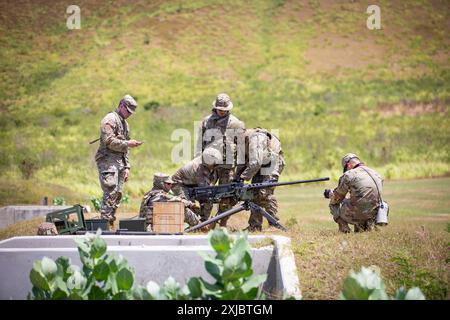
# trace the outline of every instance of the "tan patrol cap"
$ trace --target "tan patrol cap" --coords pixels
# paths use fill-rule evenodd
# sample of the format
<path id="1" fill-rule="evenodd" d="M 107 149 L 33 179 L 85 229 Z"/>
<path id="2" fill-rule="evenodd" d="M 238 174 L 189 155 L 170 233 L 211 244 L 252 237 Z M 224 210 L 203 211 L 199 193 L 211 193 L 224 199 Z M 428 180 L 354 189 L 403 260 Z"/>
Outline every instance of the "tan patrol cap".
<path id="1" fill-rule="evenodd" d="M 134 98 L 130 95 L 126 94 L 122 100 L 122 101 L 125 105 L 130 113 L 134 113 L 138 105 Z"/>
<path id="2" fill-rule="evenodd" d="M 355 158 L 359 159 L 359 158 L 356 154 L 350 153 L 346 154 L 342 159 L 342 166 L 344 169 L 344 171 L 347 164 L 350 160 Z"/>

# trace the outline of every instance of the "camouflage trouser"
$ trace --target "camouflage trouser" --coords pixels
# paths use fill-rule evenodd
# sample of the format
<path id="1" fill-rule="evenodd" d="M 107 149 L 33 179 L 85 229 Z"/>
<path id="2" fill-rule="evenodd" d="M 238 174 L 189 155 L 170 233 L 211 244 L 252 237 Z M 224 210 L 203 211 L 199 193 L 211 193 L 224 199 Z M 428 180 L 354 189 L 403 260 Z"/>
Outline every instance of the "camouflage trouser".
<path id="1" fill-rule="evenodd" d="M 349 199 L 345 199 L 339 204 L 329 204 L 330 211 L 333 216 L 334 221 L 339 225 L 339 231 L 347 233 L 351 231 L 348 224 L 354 225 L 354 231 L 357 232 L 365 231 L 369 231 L 373 229 L 375 225 L 377 210 L 375 210 L 369 214 L 364 214 L 357 208 L 351 204 Z"/>
<path id="2" fill-rule="evenodd" d="M 218 167 L 217 169 L 218 177 L 218 183 L 221 184 L 226 184 L 231 183 L 234 177 L 235 171 L 233 168 L 222 167 Z M 219 202 L 218 209 L 218 214 L 219 214 L 228 210 L 232 208 L 237 202 L 231 199 L 223 199 L 223 200 Z M 224 218 L 219 221 L 220 226 L 226 227 L 227 222 L 230 216 Z"/>
<path id="3" fill-rule="evenodd" d="M 189 224 L 190 226 L 194 226 L 200 223 L 200 217 L 194 212 L 190 209 L 189 208 L 185 208 L 185 215 L 184 222 Z"/>
<path id="4" fill-rule="evenodd" d="M 108 220 L 111 225 L 116 219 L 115 213 L 120 204 L 124 182 L 125 172 L 125 168 L 121 165 L 117 163 L 110 163 L 106 161 L 102 162 L 99 161 L 97 164 L 99 172 L 99 176 L 100 184 L 102 188 L 103 192 L 103 197 L 102 204 L 100 212 L 101 213 L 101 217 Z"/>
<path id="5" fill-rule="evenodd" d="M 275 188 L 267 188 L 265 189 L 260 189 L 256 191 L 255 196 L 253 202 L 260 206 L 278 221 L 280 219 L 277 217 L 278 207 L 278 203 L 274 193 Z M 249 230 L 262 230 L 263 216 L 259 213 L 251 209 L 248 223 L 249 225 Z M 254 183 L 258 183 L 270 180 L 276 179 L 276 176 L 269 176 L 255 175 L 251 182 Z M 268 225 L 272 225 L 270 221 Z"/>

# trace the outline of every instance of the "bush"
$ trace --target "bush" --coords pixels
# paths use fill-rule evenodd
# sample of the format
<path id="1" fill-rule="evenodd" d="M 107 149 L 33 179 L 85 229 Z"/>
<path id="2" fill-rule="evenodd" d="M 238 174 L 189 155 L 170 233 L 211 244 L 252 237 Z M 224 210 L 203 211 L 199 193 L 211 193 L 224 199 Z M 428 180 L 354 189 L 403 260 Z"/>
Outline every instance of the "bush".
<path id="1" fill-rule="evenodd" d="M 66 201 L 65 201 L 64 197 L 55 197 L 53 200 L 53 205 L 57 206 L 61 206 L 66 205 Z"/>
<path id="2" fill-rule="evenodd" d="M 343 300 L 387 300 L 391 299 L 400 300 L 425 300 L 425 297 L 422 292 L 417 286 L 407 291 L 404 287 L 402 287 L 396 291 L 394 297 L 389 297 L 385 291 L 385 284 L 377 272 L 370 268 L 362 267 L 360 272 L 356 273 L 352 271 L 349 276 L 345 279 L 342 291 L 339 297 Z"/>
<path id="3" fill-rule="evenodd" d="M 158 109 L 160 107 L 160 103 L 156 101 L 151 101 L 144 104 L 144 109 L 147 110 Z"/>
<path id="4" fill-rule="evenodd" d="M 33 290 L 28 295 L 28 299 L 75 299 L 92 300 L 119 299 L 123 300 L 136 299 L 257 299 L 263 297 L 260 293 L 260 286 L 266 280 L 266 275 L 254 275 L 251 267 L 252 261 L 246 234 L 239 235 L 234 241 L 225 229 L 216 229 L 209 233 L 209 241 L 216 254 L 215 258 L 204 254 L 206 271 L 217 280 L 212 285 L 201 278 L 192 278 L 187 281 L 188 285 L 183 287 L 170 276 L 161 286 L 150 280 L 146 287 L 134 286 L 134 271 L 128 264 L 127 260 L 120 256 L 106 254 L 107 247 L 106 243 L 100 236 L 101 232 L 99 228 L 96 235 L 89 234 L 83 239 L 77 239 L 78 249 L 83 268 L 71 264 L 70 259 L 62 256 L 55 261 L 46 257 L 34 262 L 30 275 Z"/>

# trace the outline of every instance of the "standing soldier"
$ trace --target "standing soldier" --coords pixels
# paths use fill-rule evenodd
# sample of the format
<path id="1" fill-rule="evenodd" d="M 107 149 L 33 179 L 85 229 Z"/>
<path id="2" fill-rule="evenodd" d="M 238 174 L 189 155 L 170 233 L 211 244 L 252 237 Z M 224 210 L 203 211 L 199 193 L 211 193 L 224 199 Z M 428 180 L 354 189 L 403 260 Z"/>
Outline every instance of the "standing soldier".
<path id="1" fill-rule="evenodd" d="M 214 185 L 217 181 L 218 176 L 217 173 L 217 164 L 222 162 L 222 153 L 213 147 L 208 147 L 203 151 L 201 155 L 196 157 L 181 168 L 172 176 L 172 180 L 174 181 L 175 185 L 173 189 L 177 195 L 180 194 L 188 200 L 196 200 L 194 199 L 190 199 L 186 191 L 186 188 Z M 203 222 L 208 219 L 213 206 L 213 203 L 203 202 L 200 205 L 200 217 Z"/>
<path id="2" fill-rule="evenodd" d="M 129 135 L 129 127 L 126 119 L 134 113 L 137 107 L 136 101 L 129 95 L 126 94 L 114 111 L 107 114 L 101 121 L 100 136 L 100 145 L 95 157 L 99 173 L 99 178 L 103 193 L 103 199 L 100 212 L 102 218 L 107 219 L 111 228 L 112 228 L 116 219 L 115 216 L 116 209 L 119 207 L 122 196 L 123 184 L 128 180 L 130 173 L 129 149 L 140 146 L 142 142 L 135 140 L 130 140 Z"/>
<path id="3" fill-rule="evenodd" d="M 195 203 L 178 196 L 175 196 L 171 190 L 174 182 L 168 174 L 160 173 L 155 173 L 153 180 L 153 188 L 145 194 L 140 209 L 139 216 L 146 219 L 147 231 L 152 231 L 153 221 L 153 202 L 159 202 L 178 201 L 183 202 L 185 209 L 185 216 L 184 221 L 191 226 L 197 225 L 200 221 L 200 218 L 192 211 L 198 209 Z"/>
<path id="4" fill-rule="evenodd" d="M 251 183 L 259 183 L 269 181 L 276 182 L 284 168 L 285 164 L 282 154 L 281 142 L 278 137 L 270 133 L 265 129 L 259 128 L 254 129 L 247 129 L 245 132 L 245 145 L 246 143 L 245 165 L 238 165 L 237 168 L 235 181 L 251 180 Z M 263 208 L 278 221 L 280 219 L 277 217 L 278 205 L 277 200 L 274 194 L 274 188 L 266 188 L 257 190 L 255 195 L 254 202 Z M 262 226 L 263 218 L 261 214 L 251 209 L 248 231 L 262 231 Z"/>
<path id="5" fill-rule="evenodd" d="M 231 182 L 235 173 L 235 166 L 237 145 L 240 137 L 243 138 L 245 126 L 243 122 L 230 113 L 233 106 L 233 104 L 229 96 L 225 93 L 220 93 L 212 103 L 212 113 L 203 119 L 200 130 L 199 139 L 197 146 L 197 151 L 203 150 L 213 142 L 222 146 L 222 162 L 217 166 L 218 184 L 226 184 Z M 234 203 L 228 199 L 224 199 L 219 204 L 219 209 L 218 213 L 223 212 L 233 207 Z M 226 226 L 227 219 L 220 220 L 220 226 Z M 211 213 L 208 213 L 207 219 Z"/>
<path id="6" fill-rule="evenodd" d="M 381 202 L 382 178 L 376 171 L 366 166 L 362 163 L 357 155 L 350 153 L 342 157 L 342 163 L 344 174 L 340 177 L 338 186 L 333 190 L 327 188 L 324 192 L 324 197 L 330 199 L 330 210 L 334 220 L 338 224 L 340 232 L 346 233 L 351 232 L 348 224 L 354 224 L 354 232 L 367 231 L 373 230 L 375 226 L 376 216 Z M 350 193 L 350 199 L 345 198 L 347 193 Z"/>

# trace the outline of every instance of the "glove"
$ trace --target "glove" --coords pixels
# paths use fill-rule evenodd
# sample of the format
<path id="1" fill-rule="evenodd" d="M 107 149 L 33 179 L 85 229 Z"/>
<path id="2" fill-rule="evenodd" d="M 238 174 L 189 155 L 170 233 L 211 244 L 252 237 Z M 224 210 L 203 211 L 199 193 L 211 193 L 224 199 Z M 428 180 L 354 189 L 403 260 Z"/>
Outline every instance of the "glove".
<path id="1" fill-rule="evenodd" d="M 332 190 L 330 189 L 325 189 L 323 195 L 325 196 L 323 197 L 329 199 L 330 197 L 330 193 L 332 193 Z"/>

